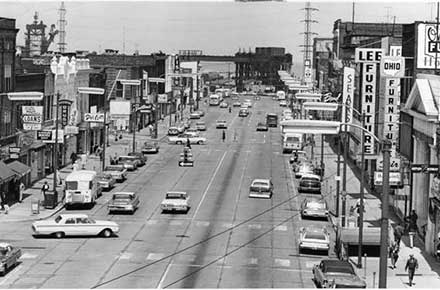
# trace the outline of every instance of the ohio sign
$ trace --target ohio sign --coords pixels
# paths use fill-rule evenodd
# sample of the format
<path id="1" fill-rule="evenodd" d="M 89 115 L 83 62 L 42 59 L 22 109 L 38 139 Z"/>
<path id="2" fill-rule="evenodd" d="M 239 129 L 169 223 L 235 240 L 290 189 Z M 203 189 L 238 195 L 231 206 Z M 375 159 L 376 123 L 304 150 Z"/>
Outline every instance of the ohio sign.
<path id="1" fill-rule="evenodd" d="M 382 56 L 382 58 L 380 64 L 380 72 L 381 76 L 385 77 L 398 78 L 404 77 L 405 65 L 404 58 L 402 57 L 388 56 Z"/>

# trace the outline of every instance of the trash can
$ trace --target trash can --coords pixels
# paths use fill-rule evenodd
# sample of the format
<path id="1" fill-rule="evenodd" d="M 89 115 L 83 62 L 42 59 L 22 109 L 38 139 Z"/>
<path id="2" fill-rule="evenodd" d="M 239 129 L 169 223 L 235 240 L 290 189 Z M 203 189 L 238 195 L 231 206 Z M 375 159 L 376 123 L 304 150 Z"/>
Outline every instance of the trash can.
<path id="1" fill-rule="evenodd" d="M 57 191 L 53 191 L 55 192 L 46 192 L 45 197 L 44 203 L 44 207 L 48 209 L 53 209 L 57 206 L 58 200 L 58 195 Z"/>
<path id="2" fill-rule="evenodd" d="M 31 202 L 31 210 L 32 214 L 39 214 L 40 210 L 40 201 L 37 199 L 32 199 Z"/>

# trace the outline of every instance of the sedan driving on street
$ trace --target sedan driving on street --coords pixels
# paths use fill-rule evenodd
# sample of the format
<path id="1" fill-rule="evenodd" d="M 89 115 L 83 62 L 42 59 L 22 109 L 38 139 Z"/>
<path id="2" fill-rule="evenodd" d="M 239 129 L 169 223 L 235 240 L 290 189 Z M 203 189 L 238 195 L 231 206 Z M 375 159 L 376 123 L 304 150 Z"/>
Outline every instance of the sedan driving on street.
<path id="1" fill-rule="evenodd" d="M 320 194 L 321 192 L 321 180 L 320 176 L 313 174 L 303 174 L 301 178 L 299 183 L 298 192 L 302 193 L 303 192 L 317 193 Z"/>
<path id="2" fill-rule="evenodd" d="M 111 174 L 107 173 L 102 173 L 97 175 L 97 180 L 99 185 L 102 189 L 109 190 L 115 186 L 116 181 L 112 176 Z"/>
<path id="3" fill-rule="evenodd" d="M 247 117 L 249 114 L 249 112 L 247 108 L 241 108 L 239 112 L 239 117 Z"/>
<path id="4" fill-rule="evenodd" d="M 227 124 L 225 120 L 217 120 L 216 123 L 216 128 L 219 129 L 227 129 Z"/>
<path id="5" fill-rule="evenodd" d="M 189 197 L 187 193 L 185 192 L 179 192 L 171 191 L 166 193 L 165 199 L 161 202 L 161 208 L 162 212 L 171 212 L 175 211 L 180 212 L 188 212 L 190 207 L 189 202 Z"/>
<path id="6" fill-rule="evenodd" d="M 327 219 L 329 213 L 328 208 L 328 206 L 325 200 L 320 199 L 316 198 L 312 198 L 310 199 L 304 199 L 304 200 L 301 205 L 301 215 L 302 219 L 306 218 L 307 217 L 319 218 L 323 218 Z"/>
<path id="7" fill-rule="evenodd" d="M 273 185 L 271 179 L 254 179 L 251 184 L 250 186 L 249 197 L 254 198 L 265 198 L 270 199 L 273 193 Z"/>
<path id="8" fill-rule="evenodd" d="M 189 118 L 192 119 L 200 119 L 201 116 L 200 115 L 198 112 L 194 112 L 190 114 Z"/>
<path id="9" fill-rule="evenodd" d="M 156 142 L 145 142 L 143 148 L 142 146 L 141 152 L 144 154 L 152 154 L 159 153 L 159 148 L 160 148 L 158 143 Z"/>
<path id="10" fill-rule="evenodd" d="M 283 100 L 282 99 L 279 103 L 280 106 L 283 107 L 287 107 L 287 101 Z"/>
<path id="11" fill-rule="evenodd" d="M 122 182 L 127 179 L 127 169 L 122 165 L 110 165 L 106 166 L 103 173 L 105 174 L 109 174 L 118 182 Z"/>
<path id="12" fill-rule="evenodd" d="M 196 129 L 199 131 L 206 131 L 206 123 L 202 121 L 200 121 L 196 123 Z"/>
<path id="13" fill-rule="evenodd" d="M 316 286 L 320 288 L 366 288 L 366 284 L 356 273 L 353 267 L 349 261 L 343 260 L 330 259 L 326 259 L 321 261 L 319 265 L 315 265 L 312 270 Z"/>
<path id="14" fill-rule="evenodd" d="M 109 202 L 108 204 L 108 208 L 109 214 L 116 212 L 128 212 L 132 214 L 135 212 L 138 207 L 140 202 L 137 194 L 133 192 L 117 192 L 113 193 L 112 198 Z"/>
<path id="15" fill-rule="evenodd" d="M 228 106 L 229 106 L 227 102 L 223 102 L 221 103 L 220 104 L 220 108 L 228 108 Z"/>
<path id="16" fill-rule="evenodd" d="M 259 122 L 256 127 L 256 131 L 268 131 L 268 127 L 265 123 Z"/>
<path id="17" fill-rule="evenodd" d="M 37 221 L 32 224 L 32 229 L 35 236 L 53 236 L 57 238 L 62 238 L 66 236 L 98 236 L 109 237 L 119 232 L 119 225 L 112 221 L 95 220 L 87 216 L 89 215 L 77 213 L 79 214 L 61 214 L 56 217 L 57 218 Z"/>
<path id="18" fill-rule="evenodd" d="M 300 254 L 303 250 L 322 251 L 326 251 L 328 253 L 330 246 L 330 241 L 329 234 L 325 228 L 305 227 L 301 227 L 299 235 L 300 235 L 299 240 L 299 250 Z"/>
<path id="19" fill-rule="evenodd" d="M 188 139 L 190 142 L 190 144 L 197 144 L 201 145 L 206 143 L 206 138 L 195 134 L 188 134 L 184 133 L 186 134 L 181 134 L 177 136 L 174 137 L 174 136 L 168 138 L 170 144 L 186 144 Z"/>
<path id="20" fill-rule="evenodd" d="M 241 107 L 241 102 L 240 101 L 236 101 L 234 102 L 233 102 L 232 106 L 235 107 Z"/>
<path id="21" fill-rule="evenodd" d="M 1 244 L 0 242 L 0 276 L 5 276 L 8 271 L 8 270 L 13 268 L 14 267 L 19 263 L 19 259 L 21 256 L 21 249 L 17 247 L 12 246 L 11 244 L 2 242 Z"/>

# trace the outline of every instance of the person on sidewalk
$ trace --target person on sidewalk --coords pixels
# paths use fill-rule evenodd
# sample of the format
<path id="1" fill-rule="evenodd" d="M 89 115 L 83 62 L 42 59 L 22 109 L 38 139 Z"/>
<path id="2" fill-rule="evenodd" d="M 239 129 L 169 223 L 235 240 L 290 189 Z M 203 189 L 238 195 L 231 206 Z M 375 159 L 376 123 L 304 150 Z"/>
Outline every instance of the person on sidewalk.
<path id="1" fill-rule="evenodd" d="M 415 258 L 413 254 L 411 254 L 410 253 L 409 258 L 406 263 L 405 270 L 406 271 L 408 271 L 409 282 L 409 286 L 412 286 L 413 282 L 414 274 L 415 274 L 415 270 L 418 269 L 418 262 L 416 258 Z"/>
<path id="2" fill-rule="evenodd" d="M 222 141 L 225 142 L 226 137 L 226 133 L 224 129 L 222 132 Z"/>
<path id="3" fill-rule="evenodd" d="M 394 229 L 393 233 L 394 235 L 394 240 L 398 248 L 400 248 L 400 245 L 401 239 L 405 231 L 404 227 L 399 223 Z"/>
<path id="4" fill-rule="evenodd" d="M 73 165 L 77 159 L 77 154 L 74 152 L 72 152 L 70 156 L 72 167 Z"/>
<path id="5" fill-rule="evenodd" d="M 190 150 L 191 148 L 191 143 L 189 138 L 187 138 L 186 144 L 186 148 L 187 146 Z"/>
<path id="6" fill-rule="evenodd" d="M 1 207 L 5 212 L 5 214 L 8 214 L 9 207 L 7 203 L 6 196 L 5 192 L 2 190 L 0 190 L 0 203 Z"/>
<path id="7" fill-rule="evenodd" d="M 20 182 L 19 187 L 19 200 L 18 200 L 20 204 L 22 202 L 25 189 L 25 186 L 23 182 Z"/>
<path id="8" fill-rule="evenodd" d="M 49 186 L 47 181 L 45 181 L 43 185 L 41 190 L 42 194 L 43 202 L 45 201 L 46 192 L 49 190 Z"/>
<path id="9" fill-rule="evenodd" d="M 389 255 L 391 262 L 391 268 L 394 269 L 396 268 L 396 264 L 399 257 L 399 248 L 398 246 L 394 241 L 389 249 Z"/>
<path id="10" fill-rule="evenodd" d="M 417 222 L 418 216 L 416 213 L 417 212 L 413 209 L 407 219 L 408 221 L 408 229 L 410 241 L 410 247 L 412 248 L 414 245 L 414 238 L 418 230 Z"/>

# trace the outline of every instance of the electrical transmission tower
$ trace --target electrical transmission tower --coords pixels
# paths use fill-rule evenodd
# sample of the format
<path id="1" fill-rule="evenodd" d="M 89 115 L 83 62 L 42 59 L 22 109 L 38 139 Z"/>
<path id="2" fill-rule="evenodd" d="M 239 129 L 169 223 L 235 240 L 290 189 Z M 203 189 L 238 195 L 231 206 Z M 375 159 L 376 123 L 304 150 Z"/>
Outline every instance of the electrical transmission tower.
<path id="1" fill-rule="evenodd" d="M 312 38 L 313 35 L 317 35 L 318 34 L 312 31 L 312 23 L 317 23 L 317 21 L 312 19 L 312 11 L 318 11 L 318 9 L 311 7 L 310 2 L 306 2 L 306 6 L 301 10 L 305 10 L 305 19 L 300 21 L 304 23 L 304 32 L 301 33 L 304 35 L 304 44 L 299 46 L 304 48 L 301 52 L 303 52 L 303 77 L 306 82 L 311 81 L 312 56 L 313 49 Z"/>
<path id="2" fill-rule="evenodd" d="M 66 11 L 64 4 L 64 2 L 61 2 L 61 5 L 59 10 L 59 19 L 58 23 L 59 29 L 59 40 L 58 45 L 60 53 L 64 53 L 65 52 L 67 43 L 66 42 L 66 29 L 65 31 L 66 25 L 67 23 L 65 19 Z"/>

